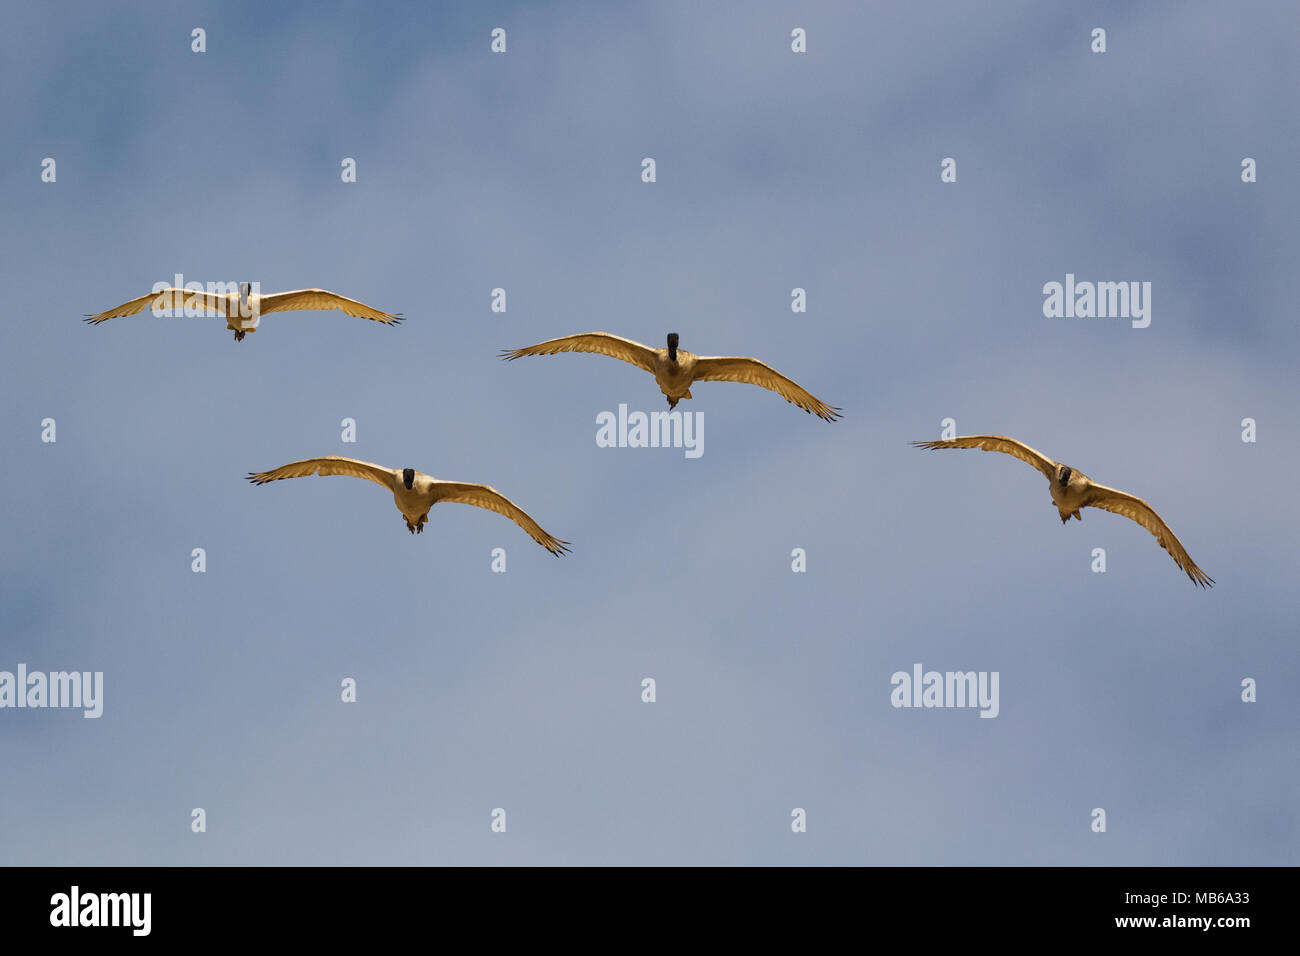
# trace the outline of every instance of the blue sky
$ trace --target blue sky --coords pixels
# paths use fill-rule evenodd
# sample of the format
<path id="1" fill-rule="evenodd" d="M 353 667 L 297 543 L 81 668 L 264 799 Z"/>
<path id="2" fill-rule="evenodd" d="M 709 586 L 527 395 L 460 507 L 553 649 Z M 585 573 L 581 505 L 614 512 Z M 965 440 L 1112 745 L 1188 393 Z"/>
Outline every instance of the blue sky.
<path id="1" fill-rule="evenodd" d="M 55 710 L 0 710 L 4 864 L 1293 864 L 1297 862 L 1296 466 L 1295 163 L 1300 69 L 1292 4 L 1091 4 L 599 4 L 7 5 L 0 13 L 0 207 L 10 315 L 0 361 L 4 443 L 0 669 L 104 671 L 104 717 Z M 664 408 L 651 378 L 613 359 L 569 355 L 500 363 L 496 350 L 598 328 L 657 345 L 670 330 L 693 352 L 759 356 L 847 414 L 831 426 L 754 387 L 704 383 L 681 408 L 705 414 L 705 451 L 597 448 L 595 416 L 603 410 Z M 319 285 L 409 317 L 397 330 L 327 312 L 274 315 L 238 346 L 217 319 L 124 318 L 89 328 L 79 318 L 137 296 L 179 272 L 196 281 L 259 280 L 265 292 Z M 338 477 L 248 486 L 244 473 L 331 453 L 496 486 L 575 549 L 557 561 L 496 514 L 446 504 L 414 538 L 380 488 Z M 1199 592 L 1140 526 L 1094 509 L 1062 528 L 1040 475 L 1008 456 L 913 450 L 951 416 L 960 433 L 1005 433 L 1153 503 L 1217 586 Z M 928 669 L 1000 672 L 1000 714 L 892 708 L 890 675 L 920 662 Z M 1151 281 L 1153 322 L 1044 318 L 1042 286 L 1065 278 Z M 489 33 L 505 27 L 509 52 L 490 54 Z M 1258 703 L 1240 702 L 1241 678 L 1258 680 Z M 358 703 L 339 701 L 342 678 L 358 680 Z M 957 183 L 939 183 L 942 158 L 957 159 Z M 1258 183 L 1240 182 L 1242 157 L 1258 161 Z M 790 312 L 791 288 L 807 289 L 808 312 Z M 792 28 L 807 29 L 808 53 L 790 52 Z M 507 289 L 508 312 L 489 311 L 492 288 Z M 342 158 L 357 159 L 358 182 L 340 182 Z M 494 547 L 507 549 L 508 573 L 489 571 Z M 1096 26 L 1108 30 L 1106 54 L 1088 51 Z M 190 52 L 192 28 L 207 30 L 207 53 Z M 1107 573 L 1089 571 L 1094 547 L 1107 549 Z M 792 808 L 807 810 L 807 833 L 791 833 Z M 1090 831 L 1092 808 L 1106 808 L 1107 833 Z M 42 158 L 57 160 L 57 183 L 40 181 Z M 658 701 L 641 703 L 642 678 L 657 680 Z M 207 811 L 207 833 L 190 832 L 193 807 Z M 206 549 L 207 572 L 190 572 L 192 548 Z M 40 441 L 42 419 L 57 420 L 57 443 Z M 808 572 L 791 573 L 794 547 L 807 550 Z M 488 828 L 495 807 L 507 810 L 506 834 Z M 345 417 L 357 420 L 357 443 L 340 442 Z"/>

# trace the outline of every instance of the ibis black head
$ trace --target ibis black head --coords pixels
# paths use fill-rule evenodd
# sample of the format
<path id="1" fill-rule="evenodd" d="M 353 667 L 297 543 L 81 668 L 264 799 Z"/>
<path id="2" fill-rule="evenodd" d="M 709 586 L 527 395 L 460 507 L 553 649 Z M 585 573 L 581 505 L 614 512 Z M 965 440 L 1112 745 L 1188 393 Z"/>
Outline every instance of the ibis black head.
<path id="1" fill-rule="evenodd" d="M 675 331 L 667 334 L 667 344 L 670 361 L 677 362 L 677 351 L 679 340 L 679 335 Z"/>
<path id="2" fill-rule="evenodd" d="M 413 485 L 415 474 L 415 469 L 411 468 L 405 468 L 403 471 L 403 481 L 405 488 L 409 490 L 413 489 Z"/>

